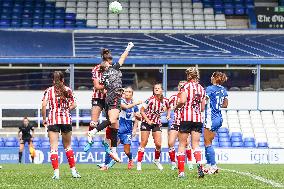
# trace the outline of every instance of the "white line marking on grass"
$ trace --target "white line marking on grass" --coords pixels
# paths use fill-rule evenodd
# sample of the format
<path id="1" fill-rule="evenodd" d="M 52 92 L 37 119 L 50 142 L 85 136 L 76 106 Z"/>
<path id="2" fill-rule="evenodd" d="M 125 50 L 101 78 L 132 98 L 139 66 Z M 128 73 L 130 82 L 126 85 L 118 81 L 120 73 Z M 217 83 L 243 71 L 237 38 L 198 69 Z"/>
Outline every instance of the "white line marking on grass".
<path id="1" fill-rule="evenodd" d="M 255 180 L 261 181 L 262 182 L 273 186 L 274 187 L 284 187 L 284 185 L 281 183 L 276 182 L 272 180 L 267 179 L 263 177 L 255 175 L 251 173 L 245 172 L 241 172 L 236 170 L 226 169 L 220 169 L 222 170 L 234 173 L 238 173 L 237 174 L 253 178 Z"/>

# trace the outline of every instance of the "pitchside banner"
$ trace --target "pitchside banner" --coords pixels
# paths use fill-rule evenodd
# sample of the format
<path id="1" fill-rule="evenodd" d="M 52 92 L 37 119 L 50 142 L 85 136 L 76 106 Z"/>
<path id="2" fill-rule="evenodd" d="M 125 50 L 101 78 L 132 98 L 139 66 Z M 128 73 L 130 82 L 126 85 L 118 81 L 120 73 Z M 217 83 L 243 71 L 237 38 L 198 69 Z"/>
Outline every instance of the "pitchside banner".
<path id="1" fill-rule="evenodd" d="M 255 7 L 256 20 L 257 24 L 257 28 L 264 28 L 279 29 L 283 29 L 284 27 L 284 7 Z"/>
<path id="2" fill-rule="evenodd" d="M 268 163 L 273 164 L 284 164 L 284 149 L 251 149 L 221 148 L 215 148 L 216 155 L 216 159 L 218 163 L 225 164 L 264 164 Z M 80 148 L 74 148 L 75 156 L 77 163 L 101 163 L 104 161 L 105 153 L 103 148 L 92 149 L 91 151 L 86 153 Z M 49 149 L 37 149 L 36 154 L 35 163 L 39 164 L 46 163 L 50 163 L 49 154 L 50 156 Z M 154 159 L 154 148 L 146 148 L 144 155 L 144 163 L 151 163 Z M 168 149 L 163 149 L 161 155 L 161 159 L 160 159 L 162 163 L 169 163 Z M 60 163 L 67 163 L 64 149 L 59 149 L 59 157 Z M 127 163 L 128 159 L 126 155 L 124 154 L 123 149 L 118 149 L 119 156 L 123 161 L 123 163 Z M 28 151 L 26 149 L 25 158 L 25 162 L 30 164 L 31 160 L 29 157 Z M 132 149 L 133 156 L 135 161 L 137 160 L 136 153 L 137 155 L 137 149 Z M 205 164 L 204 148 L 203 151 L 203 161 Z"/>

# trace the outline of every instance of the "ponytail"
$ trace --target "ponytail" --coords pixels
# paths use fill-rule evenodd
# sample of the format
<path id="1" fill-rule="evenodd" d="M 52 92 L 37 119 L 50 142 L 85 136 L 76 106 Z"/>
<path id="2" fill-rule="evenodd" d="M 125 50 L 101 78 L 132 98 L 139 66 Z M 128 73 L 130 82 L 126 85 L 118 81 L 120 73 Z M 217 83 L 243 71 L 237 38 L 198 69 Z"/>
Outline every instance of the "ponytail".
<path id="1" fill-rule="evenodd" d="M 60 98 L 66 100 L 64 99 L 69 98 L 70 94 L 69 96 L 68 91 L 66 91 L 65 86 L 63 83 L 64 79 L 64 76 L 62 72 L 60 71 L 55 71 L 53 74 L 53 81 L 56 95 L 60 97 Z"/>

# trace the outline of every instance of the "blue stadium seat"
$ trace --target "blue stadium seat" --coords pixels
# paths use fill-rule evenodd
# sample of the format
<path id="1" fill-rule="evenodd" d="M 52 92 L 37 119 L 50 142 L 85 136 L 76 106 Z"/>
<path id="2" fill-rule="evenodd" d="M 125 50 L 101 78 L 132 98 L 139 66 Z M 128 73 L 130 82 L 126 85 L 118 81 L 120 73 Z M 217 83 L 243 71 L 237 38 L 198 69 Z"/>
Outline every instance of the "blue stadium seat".
<path id="1" fill-rule="evenodd" d="M 120 144 L 116 147 L 120 148 L 124 148 L 124 145 L 122 144 Z"/>
<path id="2" fill-rule="evenodd" d="M 2 16 L 0 18 L 3 19 L 10 19 L 11 18 L 11 14 L 4 14 L 6 13 L 0 15 Z"/>
<path id="3" fill-rule="evenodd" d="M 34 7 L 34 3 L 29 1 L 25 1 L 24 6 L 26 8 L 33 8 Z"/>
<path id="4" fill-rule="evenodd" d="M 238 15 L 244 15 L 245 13 L 245 9 L 243 5 L 235 5 L 235 14 Z"/>
<path id="5" fill-rule="evenodd" d="M 219 138 L 228 137 L 229 137 L 229 134 L 227 133 L 219 133 L 218 136 Z"/>
<path id="6" fill-rule="evenodd" d="M 234 9 L 232 8 L 225 8 L 224 12 L 226 16 L 227 15 L 234 15 Z"/>
<path id="7" fill-rule="evenodd" d="M 4 147 L 5 145 L 5 143 L 0 141 L 0 147 Z"/>
<path id="8" fill-rule="evenodd" d="M 222 127 L 219 129 L 218 128 L 218 133 L 228 133 L 229 132 L 228 128 Z"/>
<path id="9" fill-rule="evenodd" d="M 11 22 L 11 27 L 20 27 L 21 25 L 21 20 L 19 19 L 13 19 Z"/>
<path id="10" fill-rule="evenodd" d="M 72 13 L 66 13 L 65 15 L 65 19 L 70 20 L 75 20 L 76 18 L 76 14 Z"/>
<path id="11" fill-rule="evenodd" d="M 8 137 L 8 139 L 7 137 L 5 141 L 8 142 L 15 142 L 19 140 L 15 137 Z"/>
<path id="12" fill-rule="evenodd" d="M 55 6 L 55 3 L 53 2 L 45 2 L 45 7 L 52 8 L 56 7 Z"/>
<path id="13" fill-rule="evenodd" d="M 34 15 L 33 13 L 33 19 L 43 19 L 43 14 L 39 13 L 35 13 Z"/>
<path id="14" fill-rule="evenodd" d="M 50 13 L 54 14 L 55 12 L 55 8 L 53 7 L 46 7 L 45 9 L 45 13 Z"/>
<path id="15" fill-rule="evenodd" d="M 49 142 L 49 138 L 47 137 L 45 137 L 41 139 L 43 143 L 44 142 Z"/>
<path id="16" fill-rule="evenodd" d="M 48 142 L 42 142 L 41 145 L 42 148 L 50 148 L 50 143 Z"/>
<path id="17" fill-rule="evenodd" d="M 242 137 L 242 134 L 239 132 L 232 132 L 231 135 L 231 137 Z"/>
<path id="18" fill-rule="evenodd" d="M 41 142 L 41 138 L 39 137 L 34 137 L 33 140 L 33 142 Z"/>
<path id="19" fill-rule="evenodd" d="M 64 14 L 65 13 L 65 9 L 63 8 L 56 8 L 55 11 L 56 14 Z"/>
<path id="20" fill-rule="evenodd" d="M 54 17 L 56 18 L 54 19 L 65 19 L 65 14 L 59 13 L 61 14 L 56 13 Z"/>
<path id="21" fill-rule="evenodd" d="M 132 140 L 133 142 L 138 141 L 139 143 L 139 135 L 136 135 L 136 136 L 132 138 Z"/>
<path id="22" fill-rule="evenodd" d="M 14 4 L 14 8 L 18 7 L 22 8 L 23 6 L 23 1 L 15 1 Z"/>
<path id="23" fill-rule="evenodd" d="M 86 20 L 76 20 L 76 27 L 81 28 L 85 28 L 86 26 Z"/>
<path id="24" fill-rule="evenodd" d="M 242 138 L 240 137 L 231 137 L 231 142 L 242 142 Z"/>
<path id="25" fill-rule="evenodd" d="M 18 13 L 19 14 L 23 12 L 23 11 L 22 7 L 14 7 L 12 11 L 14 13 Z"/>
<path id="26" fill-rule="evenodd" d="M 215 147 L 219 147 L 219 142 L 215 141 L 212 141 L 212 146 Z"/>
<path id="27" fill-rule="evenodd" d="M 73 136 L 71 140 L 74 141 L 78 141 L 78 140 L 77 136 Z"/>
<path id="28" fill-rule="evenodd" d="M 9 7 L 4 8 L 3 6 L 2 11 L 2 13 L 11 13 L 12 12 L 12 8 L 11 7 L 7 8 Z"/>
<path id="29" fill-rule="evenodd" d="M 49 28 L 53 27 L 53 19 L 45 19 L 44 22 L 44 26 L 45 28 Z"/>
<path id="30" fill-rule="evenodd" d="M 85 141 L 80 141 L 79 143 L 79 147 L 81 148 L 85 148 L 83 147 L 89 142 Z"/>
<path id="31" fill-rule="evenodd" d="M 255 142 L 255 139 L 251 137 L 247 138 L 244 138 L 244 142 Z"/>
<path id="32" fill-rule="evenodd" d="M 87 142 L 87 137 L 80 137 L 79 142 Z"/>
<path id="33" fill-rule="evenodd" d="M 1 137 L 0 138 L 0 142 L 5 142 L 5 139 Z"/>
<path id="34" fill-rule="evenodd" d="M 201 142 L 199 143 L 200 147 L 203 147 L 204 146 L 204 142 L 199 141 Z"/>
<path id="35" fill-rule="evenodd" d="M 13 1 L 2 1 L 2 7 L 8 7 L 9 8 L 13 7 Z"/>
<path id="36" fill-rule="evenodd" d="M 33 22 L 33 27 L 36 28 L 41 28 L 43 25 L 43 20 L 41 19 L 34 19 Z"/>
<path id="37" fill-rule="evenodd" d="M 101 142 L 102 141 L 102 137 L 98 136 L 95 136 L 93 139 L 93 141 L 97 142 Z"/>
<path id="38" fill-rule="evenodd" d="M 23 13 L 32 14 L 34 10 L 33 9 L 32 7 L 26 7 L 23 9 Z"/>
<path id="39" fill-rule="evenodd" d="M 40 148 L 41 146 L 41 142 L 40 141 L 38 142 L 33 142 L 34 147 L 36 148 Z"/>
<path id="40" fill-rule="evenodd" d="M 54 27 L 56 28 L 60 28 L 64 27 L 64 23 L 65 23 L 63 19 L 55 19 L 54 22 Z"/>
<path id="41" fill-rule="evenodd" d="M 219 145 L 221 147 L 231 147 L 231 142 L 220 142 Z"/>
<path id="42" fill-rule="evenodd" d="M 35 3 L 35 7 L 38 7 L 36 8 L 41 7 L 45 7 L 45 6 L 44 2 L 36 1 Z"/>
<path id="43" fill-rule="evenodd" d="M 22 14 L 20 13 L 15 13 L 13 14 L 12 15 L 12 19 L 21 19 L 22 18 Z"/>
<path id="44" fill-rule="evenodd" d="M 78 141 L 71 141 L 71 146 L 74 147 L 78 147 L 79 145 Z"/>
<path id="45" fill-rule="evenodd" d="M 200 137 L 200 141 L 203 142 L 204 142 L 204 137 Z"/>
<path id="46" fill-rule="evenodd" d="M 33 18 L 33 14 L 31 13 L 23 13 L 22 16 L 23 19 L 32 19 Z"/>
<path id="47" fill-rule="evenodd" d="M 262 148 L 268 148 L 268 143 L 266 142 L 259 142 L 257 146 L 257 147 Z"/>
<path id="48" fill-rule="evenodd" d="M 253 142 L 249 141 L 250 142 L 244 142 L 244 147 L 252 148 L 256 147 L 254 140 Z"/>
<path id="49" fill-rule="evenodd" d="M 54 18 L 54 14 L 49 13 L 45 13 L 43 16 L 44 19 L 53 19 Z"/>
<path id="50" fill-rule="evenodd" d="M 17 147 L 17 143 L 15 142 L 11 142 L 9 141 L 5 143 L 5 147 Z"/>
<path id="51" fill-rule="evenodd" d="M 30 28 L 32 25 L 32 20 L 30 19 L 23 19 L 22 22 L 22 27 L 26 28 Z"/>
<path id="52" fill-rule="evenodd" d="M 11 23 L 11 20 L 7 19 L 1 19 L 0 22 L 0 26 L 3 27 L 9 27 Z"/>
<path id="53" fill-rule="evenodd" d="M 95 148 L 102 148 L 103 146 L 101 142 L 97 142 L 95 141 L 92 147 Z"/>
<path id="54" fill-rule="evenodd" d="M 137 141 L 132 141 L 131 146 L 131 147 L 136 148 L 138 148 L 140 145 L 141 144 Z"/>
<path id="55" fill-rule="evenodd" d="M 38 7 L 34 9 L 34 13 L 39 14 L 43 14 L 44 13 L 44 9 L 40 7 Z"/>
<path id="56" fill-rule="evenodd" d="M 219 142 L 230 142 L 231 141 L 229 137 L 221 137 L 223 138 L 219 138 Z"/>
<path id="57" fill-rule="evenodd" d="M 243 142 L 232 142 L 232 147 L 243 147 Z"/>

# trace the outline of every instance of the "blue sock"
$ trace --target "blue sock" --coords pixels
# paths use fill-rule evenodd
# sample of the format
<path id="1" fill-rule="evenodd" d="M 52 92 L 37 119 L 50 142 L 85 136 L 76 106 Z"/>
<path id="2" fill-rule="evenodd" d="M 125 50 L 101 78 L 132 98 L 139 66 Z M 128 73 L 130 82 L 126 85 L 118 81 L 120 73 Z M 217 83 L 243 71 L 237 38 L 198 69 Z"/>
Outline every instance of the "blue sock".
<path id="1" fill-rule="evenodd" d="M 130 152 L 129 154 L 125 154 L 128 156 L 129 160 L 132 160 L 132 153 Z"/>
<path id="2" fill-rule="evenodd" d="M 215 165 L 216 164 L 215 157 L 215 152 L 213 146 L 208 146 L 207 148 L 207 152 L 209 155 L 210 163 L 211 165 Z"/>
<path id="3" fill-rule="evenodd" d="M 207 147 L 205 147 L 205 155 L 207 163 L 207 164 L 211 164 L 210 161 L 210 154 L 208 152 L 208 147 L 211 147 L 209 146 Z"/>
<path id="4" fill-rule="evenodd" d="M 104 164 L 105 162 L 105 165 L 109 164 L 112 159 L 106 152 L 105 160 Z"/>

